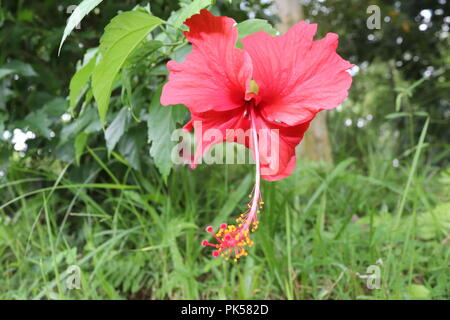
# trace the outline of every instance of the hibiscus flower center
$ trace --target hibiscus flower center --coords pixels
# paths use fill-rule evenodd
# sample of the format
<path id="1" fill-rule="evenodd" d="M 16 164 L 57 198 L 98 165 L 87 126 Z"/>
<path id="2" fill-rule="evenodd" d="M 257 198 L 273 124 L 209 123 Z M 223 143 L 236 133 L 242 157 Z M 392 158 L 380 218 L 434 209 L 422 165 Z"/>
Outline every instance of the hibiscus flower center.
<path id="1" fill-rule="evenodd" d="M 248 102 L 253 100 L 254 104 L 254 106 L 257 106 L 260 101 L 259 93 L 260 89 L 258 84 L 257 83 L 254 79 L 252 79 L 248 81 L 246 88 L 247 88 L 245 93 L 244 100 Z"/>
<path id="2" fill-rule="evenodd" d="M 255 80 L 251 79 L 250 82 L 249 89 L 248 87 L 247 94 L 258 94 L 259 92 L 259 87 Z"/>

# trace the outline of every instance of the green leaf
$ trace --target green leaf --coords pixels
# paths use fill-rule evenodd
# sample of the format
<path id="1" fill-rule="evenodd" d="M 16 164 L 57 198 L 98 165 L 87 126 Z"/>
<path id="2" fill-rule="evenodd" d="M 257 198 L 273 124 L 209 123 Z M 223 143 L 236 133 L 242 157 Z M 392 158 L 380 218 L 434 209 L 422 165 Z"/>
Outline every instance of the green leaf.
<path id="1" fill-rule="evenodd" d="M 82 20 L 85 16 L 102 2 L 102 0 L 85 0 L 80 3 L 72 13 L 68 20 L 59 46 L 58 55 L 60 54 L 61 49 L 64 42 L 68 36 L 72 31 Z"/>
<path id="2" fill-rule="evenodd" d="M 118 147 L 120 153 L 130 166 L 136 170 L 141 171 L 141 163 L 140 158 L 142 154 L 142 151 L 145 147 L 145 135 L 141 133 L 146 129 L 144 129 L 145 125 L 140 125 L 127 131 L 127 132 L 120 140 Z"/>
<path id="3" fill-rule="evenodd" d="M 277 30 L 271 26 L 269 22 L 265 20 L 261 19 L 251 19 L 238 23 L 236 27 L 237 27 L 239 32 L 237 46 L 238 48 L 242 48 L 242 45 L 241 40 L 245 37 L 251 34 L 257 33 L 257 32 L 262 30 L 274 36 L 277 34 Z"/>
<path id="4" fill-rule="evenodd" d="M 181 47 L 174 51 L 170 56 L 171 59 L 176 61 L 180 63 L 182 63 L 185 59 L 188 54 L 192 52 L 192 45 L 188 44 Z"/>
<path id="5" fill-rule="evenodd" d="M 79 116 L 78 118 L 74 119 L 71 123 L 64 125 L 59 135 L 60 143 L 65 143 L 69 140 L 77 135 L 82 132 L 88 133 L 88 134 L 97 132 L 101 130 L 101 127 L 98 120 L 98 116 L 96 110 L 93 108 L 86 108 Z"/>
<path id="6" fill-rule="evenodd" d="M 424 286 L 423 285 L 411 284 L 407 289 L 407 293 L 410 298 L 415 299 L 429 299 L 430 297 L 430 290 Z"/>
<path id="7" fill-rule="evenodd" d="M 142 43 L 129 57 L 126 62 L 131 65 L 140 62 L 157 50 L 161 47 L 163 46 L 163 42 L 156 40 L 150 40 Z"/>
<path id="8" fill-rule="evenodd" d="M 84 132 L 82 132 L 76 137 L 74 145 L 75 147 L 75 153 L 76 161 L 77 165 L 79 165 L 81 156 L 83 153 L 87 143 L 88 138 L 88 134 Z"/>
<path id="9" fill-rule="evenodd" d="M 386 115 L 385 118 L 388 120 L 396 119 L 399 118 L 406 117 L 410 116 L 410 114 L 406 112 L 397 112 L 395 113 L 391 113 Z"/>
<path id="10" fill-rule="evenodd" d="M 87 62 L 85 58 L 85 63 L 73 76 L 70 82 L 70 109 L 73 111 L 78 101 L 81 92 L 83 88 L 89 80 L 94 69 L 96 61 L 96 55 L 95 53 L 89 57 L 84 57 L 89 59 Z"/>
<path id="11" fill-rule="evenodd" d="M 185 115 L 185 109 L 182 105 L 172 106 L 162 106 L 160 103 L 160 98 L 162 90 L 162 86 L 155 92 L 150 105 L 147 124 L 148 126 L 148 142 L 152 143 L 150 151 L 150 154 L 153 158 L 156 166 L 165 180 L 167 179 L 173 164 L 171 157 L 173 147 L 176 146 L 176 142 L 170 140 L 172 133 L 176 128 L 176 124 L 183 122 Z"/>
<path id="12" fill-rule="evenodd" d="M 193 0 L 192 2 L 179 10 L 174 17 L 174 19 L 172 25 L 177 28 L 181 27 L 182 24 L 189 18 L 193 15 L 199 13 L 201 9 L 203 9 L 213 4 L 215 0 Z"/>
<path id="13" fill-rule="evenodd" d="M 130 165 L 121 155 L 113 151 L 112 153 L 111 151 L 111 155 L 115 158 L 120 162 L 125 165 L 128 166 Z"/>
<path id="14" fill-rule="evenodd" d="M 41 110 L 38 110 L 40 111 L 30 113 L 24 120 L 24 125 L 28 127 L 29 129 L 37 134 L 46 138 L 49 139 L 51 138 L 51 132 L 50 128 L 51 122 L 46 113 Z"/>
<path id="15" fill-rule="evenodd" d="M 113 82 L 122 66 L 128 57 L 147 35 L 157 26 L 164 21 L 147 13 L 140 11 L 129 11 L 121 14 L 115 17 L 108 25 L 105 29 L 105 32 L 100 41 L 100 51 L 102 58 L 100 62 L 94 69 L 92 79 L 93 94 L 98 104 L 98 108 L 101 124 L 103 125 L 107 113 Z"/>
<path id="16" fill-rule="evenodd" d="M 108 150 L 110 154 L 124 133 L 127 125 L 128 119 L 128 112 L 127 108 L 122 108 L 119 112 L 116 117 L 108 128 L 105 132 L 105 138 Z"/>
<path id="17" fill-rule="evenodd" d="M 59 119 L 63 113 L 67 110 L 67 100 L 64 98 L 60 97 L 56 97 L 45 104 L 40 111 L 47 115 L 49 117 L 53 117 Z"/>
<path id="18" fill-rule="evenodd" d="M 0 79 L 8 75 L 16 73 L 21 75 L 23 76 L 30 77 L 37 76 L 37 74 L 34 70 L 31 65 L 28 64 L 21 61 L 15 60 L 12 61 L 4 65 L 0 68 Z"/>

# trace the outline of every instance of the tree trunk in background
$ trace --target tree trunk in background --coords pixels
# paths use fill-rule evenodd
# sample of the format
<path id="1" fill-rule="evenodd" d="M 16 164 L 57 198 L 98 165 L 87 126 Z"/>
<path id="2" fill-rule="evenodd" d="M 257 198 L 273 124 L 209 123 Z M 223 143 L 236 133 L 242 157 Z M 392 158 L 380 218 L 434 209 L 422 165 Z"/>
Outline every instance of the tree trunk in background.
<path id="1" fill-rule="evenodd" d="M 311 123 L 310 129 L 306 132 L 303 140 L 297 150 L 297 156 L 309 159 L 313 161 L 317 161 L 332 162 L 332 154 L 329 139 L 325 112 L 320 112 Z M 289 28 L 304 19 L 303 8 L 299 0 L 275 0 L 276 5 L 278 10 L 278 14 L 281 21 L 277 26 L 277 27 L 281 34 L 285 33 Z"/>

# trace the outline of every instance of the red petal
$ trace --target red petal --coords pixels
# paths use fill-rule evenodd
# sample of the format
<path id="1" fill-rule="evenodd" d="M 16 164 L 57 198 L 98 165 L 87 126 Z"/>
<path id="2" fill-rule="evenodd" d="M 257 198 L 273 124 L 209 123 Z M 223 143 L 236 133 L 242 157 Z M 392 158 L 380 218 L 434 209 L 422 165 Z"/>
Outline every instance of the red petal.
<path id="1" fill-rule="evenodd" d="M 278 125 L 263 119 L 258 112 L 255 120 L 258 134 L 259 144 L 259 151 L 261 166 L 261 174 L 263 179 L 271 181 L 282 179 L 290 175 L 295 168 L 296 163 L 295 150 L 296 146 L 300 143 L 310 123 L 309 121 L 299 125 L 287 127 Z M 184 127 L 194 128 L 197 142 L 197 146 L 193 162 L 191 166 L 194 168 L 203 154 L 207 152 L 214 144 L 225 142 L 236 142 L 254 150 L 253 144 L 251 138 L 251 122 L 249 118 L 244 117 L 245 107 L 225 112 L 221 112 L 211 111 L 203 113 L 193 113 L 190 122 Z M 236 134 L 237 130 L 240 130 L 239 138 Z M 228 131 L 232 129 L 236 131 Z"/>
<path id="2" fill-rule="evenodd" d="M 242 41 L 245 49 L 251 56 L 254 69 L 253 78 L 259 86 L 260 90 L 262 114 L 269 121 L 281 120 L 285 125 L 295 125 L 311 120 L 320 110 L 335 108 L 347 97 L 347 92 L 353 79 L 346 70 L 352 67 L 350 63 L 344 60 L 335 52 L 338 42 L 338 36 L 329 32 L 323 40 L 312 41 L 318 26 L 301 22 L 293 27 L 283 36 L 274 37 L 262 31 L 246 37 Z"/>
<path id="3" fill-rule="evenodd" d="M 261 174 L 264 179 L 270 181 L 280 180 L 290 175 L 295 168 L 296 163 L 295 148 L 301 142 L 304 134 L 310 125 L 310 121 L 298 125 L 289 127 L 277 125 L 271 122 L 265 120 L 261 117 L 257 116 L 256 126 L 258 131 L 259 139 L 259 149 L 261 165 Z"/>
<path id="4" fill-rule="evenodd" d="M 224 112 L 210 111 L 202 113 L 192 113 L 190 122 L 192 127 L 194 127 L 197 144 L 196 150 L 193 163 L 190 167 L 195 167 L 198 161 L 207 150 L 215 144 L 225 142 L 237 142 L 248 146 L 248 140 L 249 134 L 242 139 L 242 142 L 234 133 L 227 130 L 236 130 L 240 129 L 246 132 L 250 127 L 250 120 L 244 117 L 244 107 Z"/>
<path id="5" fill-rule="evenodd" d="M 235 21 L 227 17 L 216 17 L 206 10 L 201 10 L 200 14 L 194 15 L 184 23 L 190 27 L 190 31 L 185 33 L 186 38 L 192 43 L 193 49 L 182 64 L 171 60 L 167 65 L 170 72 L 169 81 L 163 88 L 161 99 L 162 105 L 184 104 L 193 112 L 203 112 L 211 110 L 221 111 L 234 109 L 243 106 L 247 82 L 252 76 L 252 64 L 249 55 L 242 50 L 235 48 L 238 35 L 238 30 L 234 27 Z"/>

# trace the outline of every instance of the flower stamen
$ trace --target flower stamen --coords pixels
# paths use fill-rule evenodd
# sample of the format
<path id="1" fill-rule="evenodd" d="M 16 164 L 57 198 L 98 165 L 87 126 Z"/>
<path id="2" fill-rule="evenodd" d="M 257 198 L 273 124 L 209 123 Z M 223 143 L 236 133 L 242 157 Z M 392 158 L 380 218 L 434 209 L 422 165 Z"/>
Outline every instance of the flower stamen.
<path id="1" fill-rule="evenodd" d="M 252 130 L 252 137 L 251 142 L 253 147 L 256 166 L 255 179 L 255 185 L 253 191 L 248 197 L 252 199 L 248 206 L 248 210 L 240 215 L 236 220 L 237 226 L 233 225 L 222 224 L 217 232 L 215 233 L 212 226 L 207 226 L 206 231 L 214 236 L 218 243 L 211 243 L 206 240 L 201 241 L 203 246 L 211 246 L 217 248 L 212 253 L 214 257 L 222 256 L 228 261 L 234 253 L 233 261 L 237 262 L 240 257 L 249 255 L 245 247 L 252 247 L 253 243 L 249 236 L 250 232 L 256 231 L 259 224 L 258 217 L 264 204 L 261 198 L 260 187 L 260 160 L 258 144 L 258 136 L 255 123 L 255 117 L 253 108 L 250 108 L 251 116 Z"/>

